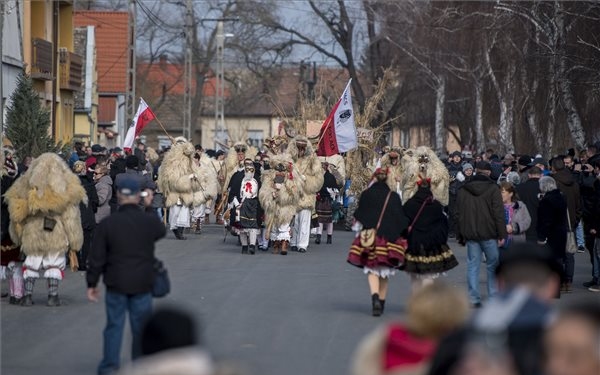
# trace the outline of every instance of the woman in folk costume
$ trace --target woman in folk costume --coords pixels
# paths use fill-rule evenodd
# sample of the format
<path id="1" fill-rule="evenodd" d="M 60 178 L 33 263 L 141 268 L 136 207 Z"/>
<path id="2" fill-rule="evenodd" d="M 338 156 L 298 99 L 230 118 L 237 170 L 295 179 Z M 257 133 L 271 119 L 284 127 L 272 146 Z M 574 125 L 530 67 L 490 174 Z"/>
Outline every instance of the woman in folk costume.
<path id="1" fill-rule="evenodd" d="M 183 137 L 177 137 L 174 142 L 171 148 L 165 155 L 159 171 L 158 181 L 158 185 L 165 198 L 165 205 L 169 210 L 169 214 L 170 228 L 177 239 L 182 240 L 187 239 L 183 235 L 184 228 L 190 228 L 190 208 L 194 202 L 194 193 L 202 190 L 201 181 L 193 162 L 194 146 Z"/>
<path id="2" fill-rule="evenodd" d="M 404 189 L 404 211 L 410 223 L 407 233 L 408 247 L 405 254 L 405 271 L 410 274 L 413 287 L 413 291 L 433 282 L 433 280 L 459 264 L 447 243 L 449 226 L 442 201 L 447 201 L 448 185 L 444 183 L 449 180 L 447 170 L 431 150 L 425 147 L 420 147 L 404 162 L 411 182 L 413 174 L 417 176 L 416 190 L 412 184 Z M 433 181 L 437 181 L 438 185 L 433 188 Z M 444 193 L 439 196 L 440 191 Z"/>
<path id="3" fill-rule="evenodd" d="M 210 210 L 207 205 L 217 196 L 219 187 L 218 184 L 216 172 L 208 156 L 202 150 L 201 149 L 200 152 L 196 152 L 194 158 L 193 169 L 198 181 L 199 189 L 194 191 L 193 200 L 192 220 L 194 221 L 193 225 L 197 234 L 201 233 L 202 225 L 205 221 L 205 217 Z"/>
<path id="4" fill-rule="evenodd" d="M 305 136 L 298 135 L 291 140 L 287 148 L 287 152 L 292 158 L 294 166 L 299 178 L 300 192 L 300 201 L 298 202 L 297 211 L 292 228 L 291 250 L 303 253 L 307 250 L 309 243 L 312 211 L 315 206 L 316 200 L 316 193 L 322 188 L 324 176 L 320 161 L 317 157 L 311 144 Z"/>
<path id="5" fill-rule="evenodd" d="M 16 170 L 13 169 L 13 163 L 5 163 L 4 152 L 0 154 L 0 161 L 1 167 L 0 171 L 1 183 L 1 218 L 0 218 L 1 232 L 0 277 L 4 280 L 8 279 L 9 287 L 9 304 L 20 304 L 22 298 L 24 294 L 24 285 L 21 253 L 20 248 L 14 244 L 10 237 L 9 232 L 10 217 L 7 203 L 4 198 L 4 194 L 12 185 L 16 177 Z"/>
<path id="6" fill-rule="evenodd" d="M 391 150 L 383 155 L 380 161 L 380 168 L 389 170 L 386 182 L 391 190 L 397 192 L 395 193 L 401 194 L 401 188 L 403 173 L 403 168 L 401 160 L 403 156 L 403 152 L 398 149 L 389 149 Z"/>
<path id="7" fill-rule="evenodd" d="M 287 255 L 290 241 L 290 224 L 294 217 L 300 197 L 300 187 L 298 183 L 299 178 L 291 158 L 285 154 L 271 156 L 270 165 L 270 169 L 264 171 L 262 175 L 262 183 L 259 192 L 259 201 L 265 213 L 266 232 L 268 236 L 273 242 L 273 254 Z"/>
<path id="8" fill-rule="evenodd" d="M 327 234 L 326 244 L 332 244 L 333 224 L 333 199 L 336 194 L 335 192 L 338 188 L 338 183 L 333 174 L 329 172 L 329 163 L 322 161 L 322 165 L 324 173 L 324 182 L 320 190 L 317 194 L 316 203 L 316 211 L 318 218 L 319 225 L 317 231 L 315 243 L 320 245 L 324 226 Z"/>
<path id="9" fill-rule="evenodd" d="M 364 269 L 364 273 L 368 275 L 368 281 L 371 294 L 373 316 L 380 316 L 384 311 L 389 277 L 395 274 L 395 270 L 403 265 L 406 242 L 402 236 L 408 225 L 402 207 L 400 196 L 390 189 L 386 182 L 388 171 L 384 169 L 378 168 L 374 175 L 376 182 L 361 194 L 357 208 L 354 214 L 356 221 L 354 227 L 360 231 L 352 245 L 347 260 L 350 264 Z"/>
<path id="10" fill-rule="evenodd" d="M 71 172 L 67 164 L 58 155 L 51 153 L 44 153 L 34 160 L 26 173 L 14 182 L 12 186 L 5 194 L 11 220 L 9 230 L 11 238 L 26 256 L 24 264 L 25 294 L 22 301 L 22 305 L 28 306 L 33 304 L 32 296 L 35 280 L 39 278 L 42 271 L 48 283 L 48 306 L 60 306 L 58 294 L 59 281 L 63 279 L 66 260 L 65 253 L 69 250 L 74 255 L 83 245 L 83 235 L 79 207 L 80 202 L 87 203 L 86 193 L 77 176 Z M 76 267 L 76 256 L 70 256 L 71 266 Z"/>
<path id="11" fill-rule="evenodd" d="M 255 178 L 255 166 L 249 163 L 245 165 L 245 172 L 240 191 L 241 202 L 236 211 L 237 219 L 240 227 L 239 234 L 242 247 L 242 254 L 249 254 L 254 255 L 256 251 L 257 241 L 260 225 L 258 192 L 259 194 L 259 186 L 258 182 Z"/>

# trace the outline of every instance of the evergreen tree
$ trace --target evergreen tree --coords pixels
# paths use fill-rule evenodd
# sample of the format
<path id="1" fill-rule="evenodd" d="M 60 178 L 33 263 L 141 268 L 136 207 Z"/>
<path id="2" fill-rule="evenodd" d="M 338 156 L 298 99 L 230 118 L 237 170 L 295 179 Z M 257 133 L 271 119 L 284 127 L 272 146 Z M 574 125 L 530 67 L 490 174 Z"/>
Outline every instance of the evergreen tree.
<path id="1" fill-rule="evenodd" d="M 11 105 L 7 108 L 6 123 L 6 135 L 13 145 L 18 156 L 21 158 L 28 156 L 36 157 L 45 152 L 55 152 L 60 150 L 61 145 L 55 143 L 49 133 L 50 119 L 50 112 L 42 106 L 39 96 L 33 87 L 32 79 L 26 74 L 22 72 L 17 79 L 17 87 L 11 95 Z"/>

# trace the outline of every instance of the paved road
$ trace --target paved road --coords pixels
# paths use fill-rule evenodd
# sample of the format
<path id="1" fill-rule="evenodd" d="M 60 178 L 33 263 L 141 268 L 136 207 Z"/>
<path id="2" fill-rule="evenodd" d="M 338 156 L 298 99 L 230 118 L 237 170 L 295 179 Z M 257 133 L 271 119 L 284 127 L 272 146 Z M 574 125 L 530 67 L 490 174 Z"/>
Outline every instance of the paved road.
<path id="1" fill-rule="evenodd" d="M 350 232 L 335 231 L 333 245 L 311 245 L 307 254 L 292 253 L 287 256 L 259 253 L 254 256 L 241 255 L 235 239 L 230 236 L 224 244 L 222 228 L 210 225 L 201 236 L 191 235 L 189 241 L 176 241 L 171 233 L 158 244 L 158 255 L 167 264 L 172 280 L 172 293 L 165 299 L 157 300 L 155 306 L 176 305 L 193 313 L 201 324 L 203 340 L 216 359 L 237 363 L 253 375 L 296 375 L 347 374 L 352 354 L 360 338 L 383 322 L 402 316 L 410 288 L 407 276 L 401 273 L 392 280 L 384 318 L 370 317 L 370 299 L 366 279 L 361 271 L 345 263 L 346 252 L 352 237 Z M 45 307 L 46 284 L 39 281 L 34 293 L 35 306 L 30 307 L 11 306 L 5 298 L 1 304 L 1 374 L 14 375 L 43 374 L 48 375 L 93 374 L 101 355 L 102 331 L 105 322 L 104 303 L 91 303 L 86 300 L 84 274 L 67 271 L 66 280 L 61 284 L 60 295 L 65 305 L 57 308 Z M 465 249 L 453 244 L 461 265 L 449 273 L 447 281 L 465 290 Z M 576 254 L 576 285 L 587 280 L 589 273 L 587 254 Z M 581 296 L 596 297 L 579 286 L 566 300 Z M 124 361 L 129 355 L 130 337 L 126 335 L 123 352 Z M 482 284 L 486 272 L 482 268 Z"/>

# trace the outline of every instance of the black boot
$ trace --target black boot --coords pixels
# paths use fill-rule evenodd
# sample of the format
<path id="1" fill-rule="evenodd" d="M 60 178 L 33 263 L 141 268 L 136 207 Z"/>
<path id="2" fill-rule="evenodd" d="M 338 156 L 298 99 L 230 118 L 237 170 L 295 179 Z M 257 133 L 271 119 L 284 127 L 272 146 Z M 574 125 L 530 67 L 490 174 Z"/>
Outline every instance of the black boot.
<path id="1" fill-rule="evenodd" d="M 328 244 L 332 244 L 332 235 L 327 235 L 327 239 L 326 243 Z"/>
<path id="2" fill-rule="evenodd" d="M 385 300 L 380 300 L 381 307 L 381 311 L 382 315 L 384 313 L 385 305 Z"/>
<path id="3" fill-rule="evenodd" d="M 242 250 L 241 253 L 244 254 L 248 254 L 248 246 L 242 246 Z"/>
<path id="4" fill-rule="evenodd" d="M 377 293 L 376 293 L 372 295 L 372 315 L 375 316 L 381 316 L 382 312 L 382 307 L 381 302 Z"/>
<path id="5" fill-rule="evenodd" d="M 30 306 L 34 304 L 32 300 L 32 295 L 30 294 L 26 294 L 21 300 L 21 305 L 24 306 Z"/>
<path id="6" fill-rule="evenodd" d="M 321 234 L 318 234 L 316 235 L 315 244 L 320 244 L 321 242 Z"/>
<path id="7" fill-rule="evenodd" d="M 49 295 L 48 297 L 47 306 L 52 307 L 60 306 L 61 304 L 60 300 L 58 296 L 59 295 Z"/>
<path id="8" fill-rule="evenodd" d="M 177 227 L 177 230 L 179 235 L 178 239 L 180 240 L 184 240 L 188 239 L 184 236 L 184 229 L 186 228 L 182 227 Z"/>
<path id="9" fill-rule="evenodd" d="M 254 255 L 256 251 L 256 245 L 249 245 L 249 253 L 252 255 Z"/>

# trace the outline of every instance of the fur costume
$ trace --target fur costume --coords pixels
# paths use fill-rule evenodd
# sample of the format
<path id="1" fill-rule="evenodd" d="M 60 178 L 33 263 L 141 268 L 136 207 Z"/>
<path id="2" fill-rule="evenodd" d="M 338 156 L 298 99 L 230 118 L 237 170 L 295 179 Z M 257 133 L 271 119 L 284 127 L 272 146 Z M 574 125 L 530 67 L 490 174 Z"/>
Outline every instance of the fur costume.
<path id="1" fill-rule="evenodd" d="M 27 172 L 15 181 L 12 186 L 5 194 L 11 220 L 9 230 L 10 235 L 14 243 L 21 246 L 21 250 L 27 255 L 42 256 L 70 251 L 79 251 L 83 243 L 83 236 L 79 206 L 80 202 L 88 203 L 86 193 L 77 176 L 71 172 L 68 166 L 58 155 L 51 153 L 46 153 L 33 160 L 31 165 Z M 44 230 L 45 217 L 56 221 L 52 230 Z"/>
<path id="2" fill-rule="evenodd" d="M 421 146 L 413 150 L 408 150 L 405 154 L 402 160 L 403 167 L 405 171 L 404 180 L 402 185 L 403 195 L 403 204 L 416 194 L 421 180 L 426 179 L 430 180 L 431 189 L 434 198 L 444 206 L 448 206 L 449 196 L 449 174 L 447 169 L 441 161 L 429 147 Z"/>
<path id="3" fill-rule="evenodd" d="M 265 213 L 265 220 L 267 229 L 283 225 L 290 224 L 296 212 L 296 208 L 300 197 L 300 188 L 298 185 L 298 175 L 291 158 L 285 154 L 273 156 L 270 161 L 271 169 L 264 171 L 261 178 L 262 183 L 259 192 L 259 201 Z M 282 180 L 279 182 L 276 181 L 276 177 Z"/>
<path id="4" fill-rule="evenodd" d="M 404 170 L 402 163 L 403 154 L 404 154 L 403 150 L 397 149 L 393 149 L 383 155 L 380 161 L 381 168 L 388 168 L 388 173 L 386 183 L 391 190 L 395 192 L 400 193 L 401 189 Z M 395 165 L 392 164 L 392 156 L 397 155 L 397 164 Z"/>
<path id="5" fill-rule="evenodd" d="M 195 190 L 193 194 L 193 206 L 198 206 L 206 203 L 210 200 L 215 199 L 219 191 L 219 187 L 217 179 L 217 174 L 209 157 L 203 154 L 198 165 L 196 164 L 193 165 L 194 173 L 197 177 L 196 181 L 200 189 Z"/>
<path id="6" fill-rule="evenodd" d="M 165 206 L 169 208 L 178 204 L 178 202 L 188 207 L 194 204 L 195 197 L 194 193 L 199 192 L 203 189 L 209 189 L 208 179 L 211 179 L 207 171 L 203 172 L 198 168 L 196 168 L 192 158 L 195 152 L 194 145 L 182 137 L 177 137 L 172 147 L 165 155 L 159 171 L 158 180 L 158 184 L 160 191 L 165 195 Z M 197 198 L 201 201 L 202 194 Z"/>
<path id="7" fill-rule="evenodd" d="M 316 194 L 322 187 L 324 179 L 324 175 L 321 163 L 315 153 L 311 143 L 305 136 L 298 135 L 290 141 L 286 152 L 291 156 L 294 163 L 295 172 L 298 173 L 301 187 L 300 198 L 298 205 L 298 210 L 307 209 L 313 209 L 316 201 Z M 299 155 L 297 142 L 306 142 L 306 147 L 303 155 Z"/>
<path id="8" fill-rule="evenodd" d="M 146 150 L 146 156 L 151 165 L 155 165 L 155 163 L 159 160 L 159 156 L 157 152 L 151 147 L 147 147 Z"/>

